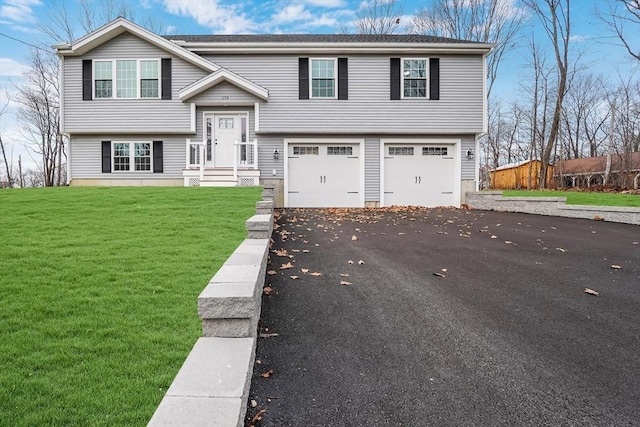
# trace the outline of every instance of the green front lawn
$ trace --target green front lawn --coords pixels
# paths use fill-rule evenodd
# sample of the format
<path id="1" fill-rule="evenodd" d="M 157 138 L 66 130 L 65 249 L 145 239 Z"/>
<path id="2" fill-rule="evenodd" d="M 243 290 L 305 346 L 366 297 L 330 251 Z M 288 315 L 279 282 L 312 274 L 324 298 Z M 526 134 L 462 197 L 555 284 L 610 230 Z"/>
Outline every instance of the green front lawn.
<path id="1" fill-rule="evenodd" d="M 255 213 L 255 203 L 260 197 L 260 188 L 46 188 L 48 189 L 0 190 L 0 426 L 145 426 L 201 332 L 196 299 L 211 277 L 245 237 L 245 220 Z"/>
<path id="2" fill-rule="evenodd" d="M 506 197 L 567 197 L 567 204 L 574 205 L 616 206 L 627 207 L 640 207 L 640 195 L 634 194 L 625 194 L 578 191 L 554 191 L 534 190 L 530 191 L 526 190 L 504 190 L 502 194 Z"/>

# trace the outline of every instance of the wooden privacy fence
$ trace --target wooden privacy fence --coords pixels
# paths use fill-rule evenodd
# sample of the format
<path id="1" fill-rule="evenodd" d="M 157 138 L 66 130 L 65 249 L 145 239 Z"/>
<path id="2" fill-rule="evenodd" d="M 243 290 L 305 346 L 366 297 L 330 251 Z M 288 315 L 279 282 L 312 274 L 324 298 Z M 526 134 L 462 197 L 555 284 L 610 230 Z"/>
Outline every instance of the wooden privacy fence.
<path id="1" fill-rule="evenodd" d="M 541 160 L 535 160 L 531 161 L 527 160 L 522 162 L 515 163 L 503 166 L 490 171 L 490 189 L 536 189 L 538 186 L 541 168 Z M 546 184 L 546 188 L 550 187 L 553 181 L 553 166 L 548 165 L 547 169 Z"/>

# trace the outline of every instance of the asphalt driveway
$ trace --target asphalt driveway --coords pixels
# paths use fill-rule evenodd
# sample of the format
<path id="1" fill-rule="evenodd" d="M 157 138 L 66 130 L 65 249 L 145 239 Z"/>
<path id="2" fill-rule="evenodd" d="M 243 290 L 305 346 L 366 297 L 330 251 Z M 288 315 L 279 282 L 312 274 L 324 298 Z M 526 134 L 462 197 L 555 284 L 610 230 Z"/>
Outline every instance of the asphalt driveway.
<path id="1" fill-rule="evenodd" d="M 398 211 L 284 210 L 278 220 L 263 299 L 262 316 L 247 421 L 262 411 L 259 426 L 500 425 L 640 425 L 640 227 L 595 221 L 495 212 L 435 209 Z M 586 288 L 598 292 L 598 296 L 585 293 Z"/>

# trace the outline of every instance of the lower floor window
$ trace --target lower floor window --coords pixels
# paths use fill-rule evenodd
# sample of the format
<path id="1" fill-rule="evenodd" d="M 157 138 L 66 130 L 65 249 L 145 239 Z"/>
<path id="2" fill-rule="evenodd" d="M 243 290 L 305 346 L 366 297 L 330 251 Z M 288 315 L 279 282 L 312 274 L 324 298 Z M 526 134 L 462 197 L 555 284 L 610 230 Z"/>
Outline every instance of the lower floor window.
<path id="1" fill-rule="evenodd" d="M 152 150 L 150 142 L 113 142 L 113 159 L 114 171 L 151 171 L 151 160 Z"/>

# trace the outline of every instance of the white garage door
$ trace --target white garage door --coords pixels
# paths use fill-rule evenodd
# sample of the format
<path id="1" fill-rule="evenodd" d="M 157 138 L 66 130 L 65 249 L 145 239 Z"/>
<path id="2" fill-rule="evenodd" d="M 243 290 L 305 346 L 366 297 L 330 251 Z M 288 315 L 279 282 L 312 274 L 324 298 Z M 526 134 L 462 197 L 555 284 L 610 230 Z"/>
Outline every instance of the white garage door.
<path id="1" fill-rule="evenodd" d="M 460 203 L 455 198 L 455 145 L 411 144 L 385 144 L 384 149 L 384 206 L 394 205 L 439 206 L 456 206 Z"/>
<path id="2" fill-rule="evenodd" d="M 350 144 L 331 143 L 323 144 L 303 144 L 289 143 L 288 146 L 287 207 L 362 207 L 361 182 L 362 178 L 360 144 Z"/>

